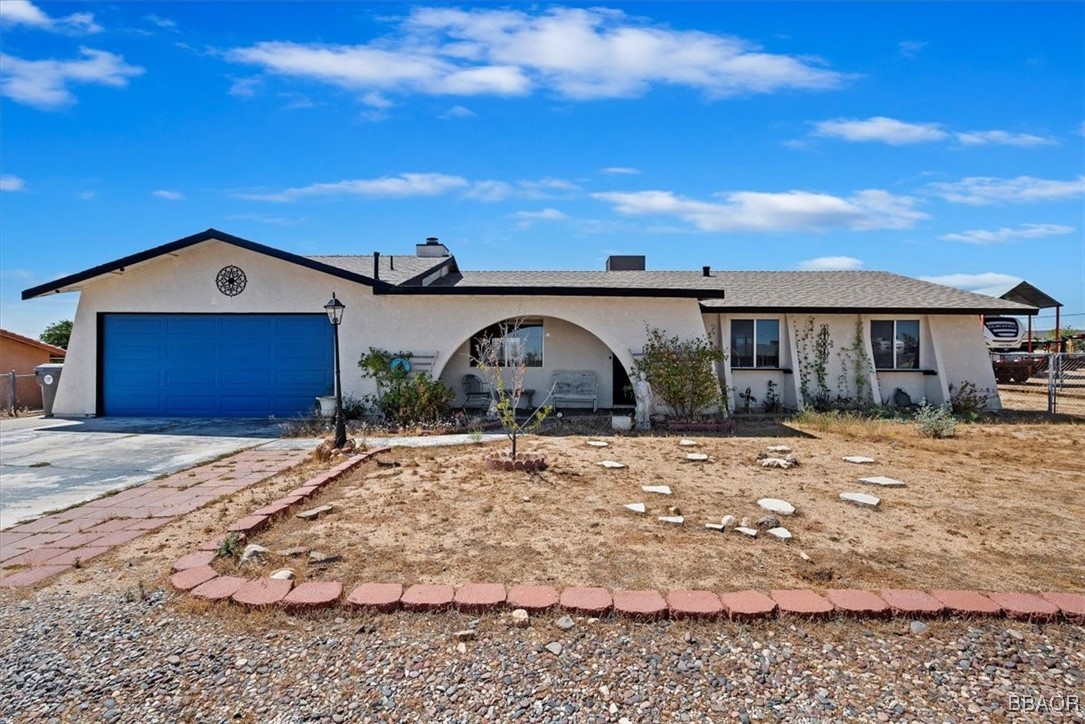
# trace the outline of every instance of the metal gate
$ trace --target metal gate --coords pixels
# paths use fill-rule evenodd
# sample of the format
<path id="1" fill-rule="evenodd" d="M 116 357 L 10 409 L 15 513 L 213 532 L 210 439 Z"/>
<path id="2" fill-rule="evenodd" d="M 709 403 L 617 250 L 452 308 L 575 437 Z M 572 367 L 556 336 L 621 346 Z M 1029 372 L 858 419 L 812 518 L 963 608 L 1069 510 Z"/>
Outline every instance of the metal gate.
<path id="1" fill-rule="evenodd" d="M 1085 352 L 1051 354 L 1048 360 L 1048 414 L 1055 414 L 1060 411 L 1058 406 L 1078 408 L 1085 397 Z M 1080 411 L 1067 409 L 1066 412 L 1076 412 Z"/>

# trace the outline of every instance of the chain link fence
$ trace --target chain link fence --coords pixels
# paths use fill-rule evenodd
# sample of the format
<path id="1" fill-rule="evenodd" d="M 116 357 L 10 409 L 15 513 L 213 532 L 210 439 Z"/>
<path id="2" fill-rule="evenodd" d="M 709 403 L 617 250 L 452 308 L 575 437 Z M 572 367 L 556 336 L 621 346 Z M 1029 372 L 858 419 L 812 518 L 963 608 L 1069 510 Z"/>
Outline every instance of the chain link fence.
<path id="1" fill-rule="evenodd" d="M 1085 409 L 1085 352 L 1051 354 L 1049 359 L 1047 381 L 1047 401 L 1049 414 L 1081 414 Z"/>

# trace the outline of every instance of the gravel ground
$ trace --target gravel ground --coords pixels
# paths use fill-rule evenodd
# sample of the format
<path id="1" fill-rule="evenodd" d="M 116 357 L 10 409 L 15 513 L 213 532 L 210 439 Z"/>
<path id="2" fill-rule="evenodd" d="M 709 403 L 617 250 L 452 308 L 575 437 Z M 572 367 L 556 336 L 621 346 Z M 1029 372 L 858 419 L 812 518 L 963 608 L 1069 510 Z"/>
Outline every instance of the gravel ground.
<path id="1" fill-rule="evenodd" d="M 619 620 L 578 619 L 568 631 L 555 626 L 556 614 L 533 618 L 528 629 L 511 628 L 507 615 L 343 615 L 332 613 L 293 619 L 280 613 L 244 614 L 235 609 L 207 608 L 164 592 L 87 595 L 48 589 L 36 594 L 0 594 L 0 721 L 247 722 L 358 721 L 567 721 L 571 722 L 724 721 L 892 721 L 1083 720 L 1085 716 L 1085 627 L 1064 624 L 1036 627 L 1003 620 L 931 622 L 928 633 L 913 634 L 908 621 L 803 623 L 776 621 L 754 625 L 667 623 L 637 624 Z M 1050 705 L 1048 713 L 1014 713 L 1015 701 Z M 458 643 L 454 633 L 475 624 L 478 638 Z"/>

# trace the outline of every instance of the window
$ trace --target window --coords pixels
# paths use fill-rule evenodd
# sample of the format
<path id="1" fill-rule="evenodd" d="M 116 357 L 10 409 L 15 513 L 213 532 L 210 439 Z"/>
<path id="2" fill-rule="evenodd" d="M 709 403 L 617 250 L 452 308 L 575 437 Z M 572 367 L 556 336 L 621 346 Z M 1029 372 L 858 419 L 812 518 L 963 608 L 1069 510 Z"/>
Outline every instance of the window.
<path id="1" fill-rule="evenodd" d="M 542 320 L 525 320 L 520 322 L 508 321 L 490 326 L 474 335 L 470 341 L 471 366 L 476 367 L 481 354 L 483 340 L 492 339 L 495 343 L 494 351 L 498 359 L 498 366 L 513 366 L 522 355 L 526 367 L 543 367 L 543 343 L 544 333 Z"/>
<path id="2" fill-rule="evenodd" d="M 918 320 L 880 320 L 871 322 L 871 340 L 875 369 L 896 369 L 907 370 L 920 368 L 919 340 L 920 332 L 920 324 Z"/>
<path id="3" fill-rule="evenodd" d="M 731 368 L 780 368 L 779 320 L 760 319 L 758 320 L 731 320 Z"/>

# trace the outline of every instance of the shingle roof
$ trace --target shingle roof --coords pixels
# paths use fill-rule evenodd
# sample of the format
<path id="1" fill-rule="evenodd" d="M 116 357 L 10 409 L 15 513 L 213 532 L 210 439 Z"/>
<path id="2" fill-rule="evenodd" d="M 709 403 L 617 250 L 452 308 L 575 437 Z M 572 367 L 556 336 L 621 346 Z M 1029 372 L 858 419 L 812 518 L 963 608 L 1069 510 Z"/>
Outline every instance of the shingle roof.
<path id="1" fill-rule="evenodd" d="M 0 337 L 7 338 L 20 343 L 38 348 L 48 352 L 54 357 L 65 357 L 67 353 L 65 349 L 28 337 L 6 330 L 0 328 Z"/>
<path id="2" fill-rule="evenodd" d="M 475 288 L 502 287 L 521 287 L 525 288 L 550 287 L 597 289 L 687 290 L 706 292 L 722 292 L 727 288 L 717 272 L 707 277 L 700 272 L 678 271 L 466 271 L 448 275 L 431 286 Z"/>
<path id="3" fill-rule="evenodd" d="M 388 255 L 381 255 L 379 259 L 379 280 L 393 284 L 403 284 L 419 276 L 425 275 L 449 260 L 449 257 L 427 257 Z M 370 277 L 374 277 L 374 260 L 372 255 L 329 255 L 325 256 L 311 256 L 305 257 L 313 261 L 342 269 L 353 273 Z"/>

